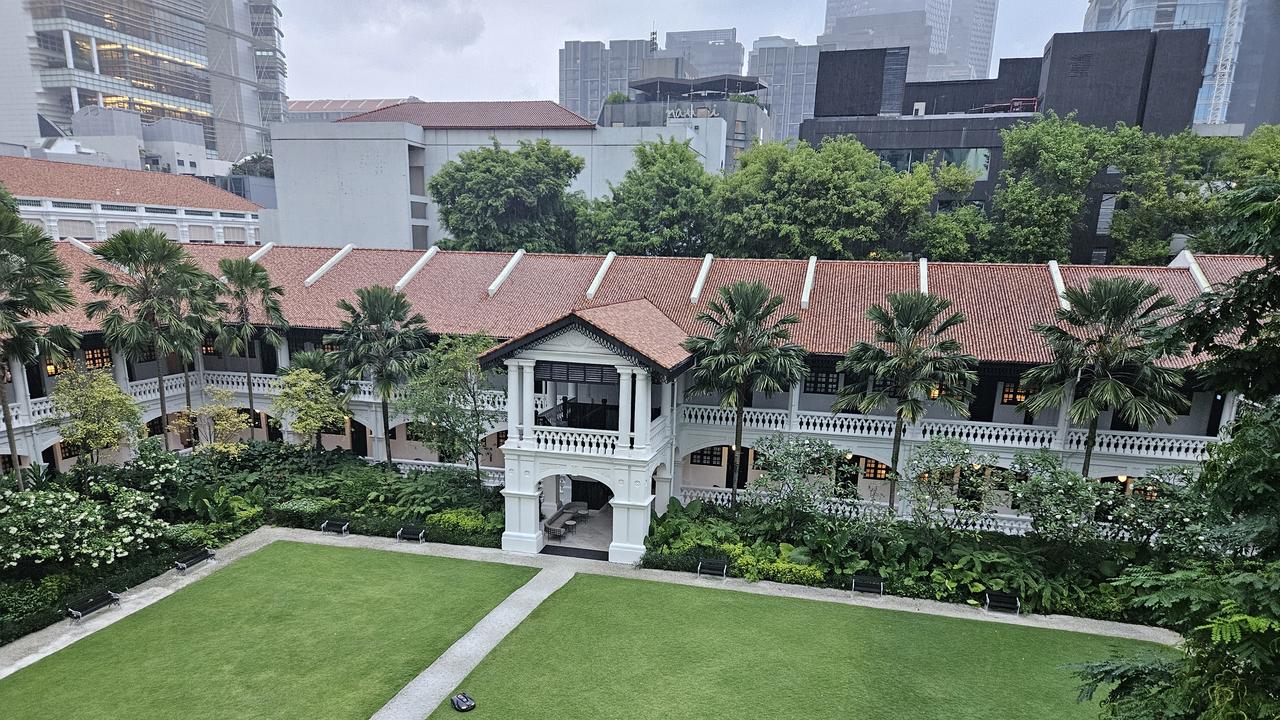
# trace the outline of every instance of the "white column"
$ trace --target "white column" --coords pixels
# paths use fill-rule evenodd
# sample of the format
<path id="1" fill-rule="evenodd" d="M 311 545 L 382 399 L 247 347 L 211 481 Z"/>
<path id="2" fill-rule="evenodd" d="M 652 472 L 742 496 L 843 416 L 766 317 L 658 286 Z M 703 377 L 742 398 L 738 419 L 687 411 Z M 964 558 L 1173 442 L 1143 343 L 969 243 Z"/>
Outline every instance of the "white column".
<path id="1" fill-rule="evenodd" d="M 630 448 L 630 439 L 632 428 L 633 409 L 632 404 L 632 389 L 633 367 L 618 367 L 619 378 L 619 420 L 618 424 L 619 438 L 619 448 Z"/>
<path id="2" fill-rule="evenodd" d="M 25 366 L 17 357 L 11 356 L 8 360 L 12 383 L 12 393 L 8 402 L 19 405 L 24 418 L 30 418 L 30 393 Z"/>
<path id="3" fill-rule="evenodd" d="M 666 473 L 654 475 L 654 510 L 660 516 L 664 514 L 667 508 L 670 499 L 673 495 L 673 483 L 671 470 L 667 470 Z"/>
<path id="4" fill-rule="evenodd" d="M 96 37 L 91 36 L 90 40 L 92 68 L 94 74 L 101 74 L 98 53 L 98 49 Z M 99 91 L 99 104 L 101 105 L 101 94 Z"/>
<path id="5" fill-rule="evenodd" d="M 128 394 L 129 389 L 129 381 L 127 363 L 127 357 L 122 353 L 114 349 L 111 350 L 112 368 L 112 373 L 118 385 Z"/>
<path id="6" fill-rule="evenodd" d="M 521 416 L 523 440 L 527 443 L 532 443 L 534 430 L 536 424 L 534 398 L 534 361 L 521 361 L 521 399 L 522 409 Z"/>
<path id="7" fill-rule="evenodd" d="M 288 368 L 290 365 L 290 352 L 287 337 L 282 337 L 280 345 L 274 347 L 277 359 L 277 367 L 280 369 Z"/>
<path id="8" fill-rule="evenodd" d="M 651 413 L 651 401 L 650 376 L 647 370 L 640 369 L 635 371 L 635 396 L 636 400 L 635 431 L 635 448 L 648 448 L 650 437 Z"/>
<path id="9" fill-rule="evenodd" d="M 502 491 L 505 501 L 505 529 L 501 541 L 502 549 L 506 551 L 536 554 L 543 548 L 545 541 L 540 514 L 541 496 L 533 467 L 537 464 L 523 459 L 512 459 L 510 455 L 507 462 L 505 486 Z M 550 476 L 545 482 L 556 482 L 555 476 Z"/>
<path id="10" fill-rule="evenodd" d="M 1069 409 L 1073 401 L 1075 385 L 1073 381 L 1068 383 L 1064 395 L 1059 411 L 1057 422 L 1055 442 L 1054 446 L 1056 450 L 1065 451 L 1067 448 L 1067 441 L 1070 430 Z"/>
<path id="11" fill-rule="evenodd" d="M 505 362 L 507 369 L 507 426 L 509 442 L 514 443 L 520 439 L 520 409 L 522 403 L 520 393 L 520 367 L 513 361 L 509 360 Z"/>
<path id="12" fill-rule="evenodd" d="M 1218 429 L 1220 433 L 1235 420 L 1238 412 L 1239 404 L 1239 393 L 1232 391 L 1226 393 L 1224 397 L 1220 424 Z"/>
<path id="13" fill-rule="evenodd" d="M 660 385 L 660 417 L 666 417 L 672 432 L 672 437 L 674 437 L 674 419 L 672 416 L 672 408 L 673 406 L 672 395 L 675 389 L 675 381 L 671 381 Z"/>
<path id="14" fill-rule="evenodd" d="M 792 384 L 789 393 L 788 416 L 788 429 L 793 432 L 798 431 L 798 423 L 797 416 L 799 408 L 800 396 L 802 389 L 802 382 L 796 382 Z"/>
<path id="15" fill-rule="evenodd" d="M 64 49 L 65 64 L 68 69 L 74 69 L 73 45 L 70 31 L 63 28 L 62 33 Z M 74 87 L 73 89 L 73 98 L 74 96 Z"/>
<path id="16" fill-rule="evenodd" d="M 609 548 L 609 562 L 635 564 L 645 552 L 644 542 L 649 530 L 651 511 L 655 497 L 650 491 L 650 479 L 643 469 L 627 471 L 621 471 L 621 483 L 614 485 L 615 495 L 610 501 L 613 511 L 613 538 Z"/>
<path id="17" fill-rule="evenodd" d="M 78 112 L 80 108 L 80 103 L 78 95 L 78 90 L 73 84 L 70 88 L 72 105 L 73 112 Z"/>

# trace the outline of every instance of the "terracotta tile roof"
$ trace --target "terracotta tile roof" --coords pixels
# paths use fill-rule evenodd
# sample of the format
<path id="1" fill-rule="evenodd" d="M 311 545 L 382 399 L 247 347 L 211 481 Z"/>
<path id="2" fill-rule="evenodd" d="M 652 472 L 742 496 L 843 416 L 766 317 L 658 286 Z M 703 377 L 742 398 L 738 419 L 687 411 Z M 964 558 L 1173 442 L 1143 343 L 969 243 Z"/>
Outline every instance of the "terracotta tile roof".
<path id="1" fill-rule="evenodd" d="M 841 355 L 852 343 L 873 338 L 866 310 L 889 293 L 919 289 L 919 265 L 903 262 L 817 261 L 809 308 L 799 309 L 807 266 L 804 260 L 714 259 L 699 302 L 691 305 L 690 294 L 703 259 L 617 256 L 591 301 L 585 295 L 603 260 L 600 255 L 526 254 L 491 298 L 487 290 L 513 256 L 503 253 L 439 251 L 405 288 L 405 293 L 435 333 L 487 333 L 501 340 L 517 338 L 572 316 L 592 324 L 667 368 L 681 361 L 680 339 L 706 330 L 696 319 L 721 286 L 739 280 L 759 280 L 786 298 L 782 312 L 795 312 L 801 320 L 792 333 L 795 340 L 815 354 Z M 984 361 L 1034 364 L 1048 359 L 1042 341 L 1030 330 L 1035 323 L 1052 322 L 1057 303 L 1047 265 L 928 263 L 930 292 L 951 299 L 969 320 L 956 331 L 967 350 Z M 335 302 L 352 297 L 356 288 L 377 284 L 394 286 L 422 255 L 422 251 L 356 248 L 308 289 L 303 282 L 337 252 L 338 248 L 275 246 L 260 261 L 286 293 L 281 305 L 292 326 L 307 328 L 332 328 L 342 319 Z M 1083 287 L 1091 277 L 1134 276 L 1153 282 L 1182 302 L 1199 292 L 1186 268 L 1144 267 L 1061 266 L 1065 284 Z M 196 262 L 212 272 L 221 256 L 243 257 L 257 249 L 243 246 L 187 245 Z M 57 250 L 77 276 L 92 258 L 64 242 Z M 92 329 L 79 310 L 64 314 L 77 329 Z M 87 292 L 77 281 L 76 294 L 82 302 Z"/>
<path id="2" fill-rule="evenodd" d="M 259 205 L 190 176 L 102 167 L 15 157 L 0 157 L 0 181 L 13 195 L 21 197 L 152 205 L 243 212 L 257 212 L 262 209 Z"/>
<path id="3" fill-rule="evenodd" d="M 1221 284 L 1245 272 L 1258 269 L 1264 266 L 1265 262 L 1261 257 L 1249 255 L 1209 255 L 1195 254 L 1194 258 L 1211 286 Z"/>
<path id="4" fill-rule="evenodd" d="M 336 122 L 403 122 L 418 125 L 428 129 L 544 129 L 595 128 L 594 123 L 551 101 L 422 102 L 406 102 L 348 117 Z"/>
<path id="5" fill-rule="evenodd" d="M 689 353 L 680 345 L 689 335 L 645 298 L 609 305 L 599 306 L 578 310 L 574 314 L 588 323 L 618 340 L 669 371 L 689 359 Z"/>

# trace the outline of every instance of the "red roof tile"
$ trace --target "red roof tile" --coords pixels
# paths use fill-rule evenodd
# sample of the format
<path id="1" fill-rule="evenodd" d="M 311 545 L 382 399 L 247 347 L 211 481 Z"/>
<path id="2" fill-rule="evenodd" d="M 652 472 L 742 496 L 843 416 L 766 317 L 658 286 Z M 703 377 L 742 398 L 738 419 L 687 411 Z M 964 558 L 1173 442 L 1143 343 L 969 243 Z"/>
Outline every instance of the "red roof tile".
<path id="1" fill-rule="evenodd" d="M 1261 257 L 1249 255 L 1207 255 L 1195 254 L 1194 258 L 1211 286 L 1217 285 L 1228 281 L 1236 276 L 1246 272 L 1258 269 L 1264 266 L 1265 262 Z"/>
<path id="2" fill-rule="evenodd" d="M 886 294 L 919 289 L 919 264 L 902 262 L 818 261 L 809 308 L 799 309 L 808 264 L 802 260 L 714 259 L 698 304 L 689 302 L 702 258 L 616 257 L 592 301 L 585 294 L 603 261 L 601 256 L 526 254 L 491 298 L 487 290 L 513 256 L 503 253 L 439 251 L 405 287 L 406 295 L 436 333 L 487 333 L 499 339 L 517 338 L 574 314 L 668 368 L 681 360 L 680 339 L 706 330 L 695 319 L 721 286 L 739 280 L 760 280 L 786 299 L 780 311 L 796 313 L 800 319 L 793 332 L 794 340 L 816 354 L 841 355 L 852 343 L 874 337 L 865 311 L 873 304 L 884 303 Z M 1034 324 L 1053 321 L 1057 303 L 1047 265 L 929 263 L 929 292 L 951 299 L 968 320 L 956 332 L 967 350 L 984 361 L 1034 364 L 1048 359 L 1043 343 L 1030 329 Z M 286 293 L 281 305 L 290 323 L 298 327 L 331 328 L 342 319 L 336 301 L 353 297 L 356 288 L 377 284 L 393 287 L 422 255 L 422 251 L 356 248 L 309 288 L 303 283 L 339 249 L 276 245 L 260 261 Z M 1061 266 L 1065 284 L 1083 287 L 1091 277 L 1133 276 L 1149 280 L 1182 302 L 1194 297 L 1198 290 L 1187 268 Z M 244 257 L 256 249 L 242 246 L 188 245 L 189 250 L 199 265 L 212 272 L 220 256 Z M 57 249 L 77 277 L 92 258 L 64 242 Z M 78 309 L 63 320 L 82 330 L 93 329 Z M 76 297 L 83 302 L 88 291 L 76 282 Z"/>
<path id="3" fill-rule="evenodd" d="M 594 128 L 594 123 L 551 101 L 423 102 L 405 102 L 345 118 L 337 122 L 403 122 L 418 125 L 428 129 L 543 129 Z"/>
<path id="4" fill-rule="evenodd" d="M 15 196 L 179 207 L 244 212 L 258 212 L 262 207 L 245 199 L 190 176 L 102 167 L 15 157 L 0 157 L 0 182 Z"/>

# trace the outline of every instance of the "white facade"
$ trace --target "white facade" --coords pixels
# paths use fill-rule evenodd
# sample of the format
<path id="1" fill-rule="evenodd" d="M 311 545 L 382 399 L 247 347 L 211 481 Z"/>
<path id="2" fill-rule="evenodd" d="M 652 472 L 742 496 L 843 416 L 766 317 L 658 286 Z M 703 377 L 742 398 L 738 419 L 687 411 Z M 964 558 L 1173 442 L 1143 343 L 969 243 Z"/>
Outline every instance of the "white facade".
<path id="1" fill-rule="evenodd" d="M 425 186 L 442 166 L 467 151 L 492 145 L 494 140 L 511 149 L 521 141 L 544 139 L 584 159 L 586 165 L 569 189 L 593 198 L 604 196 L 633 164 L 635 147 L 640 143 L 670 138 L 689 140 L 710 171 L 719 173 L 724 166 L 725 121 L 699 118 L 696 122 L 649 128 L 498 129 L 428 129 L 408 123 L 390 122 L 290 123 L 272 126 L 281 243 L 340 247 L 354 241 L 364 246 L 426 249 L 447 236 Z"/>
<path id="2" fill-rule="evenodd" d="M 56 239 L 74 238 L 85 242 L 105 240 L 120 230 L 151 227 L 163 232 L 172 240 L 195 243 L 257 245 L 262 243 L 258 213 L 178 207 L 161 205 L 114 204 L 91 201 L 17 196 L 20 218 L 43 226 L 48 234 Z"/>

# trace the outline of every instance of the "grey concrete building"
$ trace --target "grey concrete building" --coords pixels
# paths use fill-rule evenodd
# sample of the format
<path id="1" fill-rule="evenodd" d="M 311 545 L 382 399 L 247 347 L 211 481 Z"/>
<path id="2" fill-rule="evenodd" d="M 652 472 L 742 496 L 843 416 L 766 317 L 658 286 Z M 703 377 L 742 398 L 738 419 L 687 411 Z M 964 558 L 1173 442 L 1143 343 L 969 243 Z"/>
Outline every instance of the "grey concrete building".
<path id="1" fill-rule="evenodd" d="M 772 119 L 766 109 L 754 99 L 765 88 L 755 77 L 737 75 L 722 75 L 700 79 L 648 78 L 631 83 L 631 88 L 638 96 L 628 103 L 606 103 L 600 113 L 598 124 L 603 127 L 663 127 L 676 122 L 685 124 L 703 119 L 723 119 L 725 126 L 724 151 L 724 172 L 737 170 L 737 157 L 753 144 L 773 138 Z"/>
<path id="2" fill-rule="evenodd" d="M 202 124 L 206 151 L 213 157 L 231 160 L 270 148 L 265 124 L 282 118 L 285 99 L 285 64 L 281 47 L 280 10 L 273 0 L 11 0 L 0 4 L 0 91 L 6 99 L 0 111 L 0 142 L 36 146 L 44 139 L 72 132 L 72 116 L 84 106 L 94 105 L 138 111 L 147 120 L 173 118 Z"/>
<path id="3" fill-rule="evenodd" d="M 800 124 L 813 115 L 820 47 L 816 45 L 802 45 L 794 39 L 770 35 L 756 40 L 749 56 L 747 75 L 758 78 L 765 87 L 757 95 L 760 103 L 767 108 L 771 118 L 773 140 L 786 140 L 800 137 Z"/>
<path id="4" fill-rule="evenodd" d="M 1280 3 L 1275 0 L 1090 0 L 1084 21 L 1085 31 L 1187 28 L 1207 28 L 1210 32 L 1208 56 L 1203 71 L 1203 82 L 1197 97 L 1195 123 L 1235 126 L 1231 134 L 1249 133 L 1259 125 L 1280 122 L 1280 75 L 1275 71 L 1280 65 Z"/>

